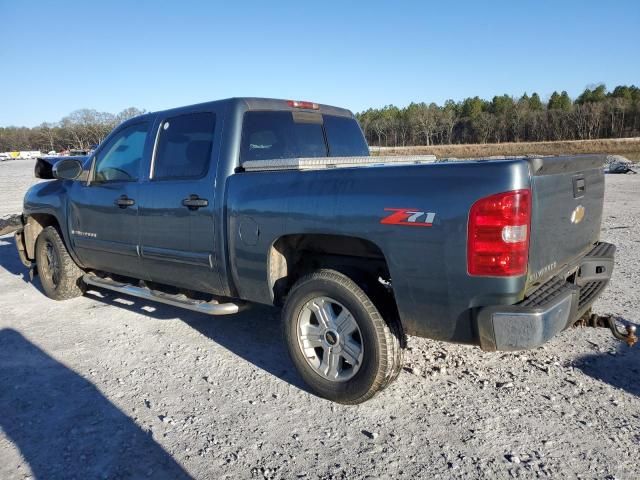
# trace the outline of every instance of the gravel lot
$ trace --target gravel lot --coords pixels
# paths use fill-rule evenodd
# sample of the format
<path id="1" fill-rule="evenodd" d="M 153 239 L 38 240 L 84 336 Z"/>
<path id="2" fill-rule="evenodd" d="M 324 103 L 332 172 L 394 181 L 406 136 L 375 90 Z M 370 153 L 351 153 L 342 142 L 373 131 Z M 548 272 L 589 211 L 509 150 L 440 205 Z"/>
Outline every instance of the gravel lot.
<path id="1" fill-rule="evenodd" d="M 211 318 L 167 306 L 147 303 L 102 291 L 66 302 L 52 302 L 42 294 L 38 280 L 30 282 L 10 237 L 0 238 L 0 479 L 181 478 L 504 478 L 508 477 L 599 478 L 635 479 L 640 477 L 640 345 L 629 350 L 603 329 L 570 329 L 539 350 L 514 353 L 484 353 L 479 349 L 410 337 L 404 370 L 396 383 L 368 403 L 354 407 L 336 405 L 309 394 L 288 359 L 280 339 L 277 311 L 259 307 L 231 317 Z M 601 313 L 610 312 L 640 321 L 640 175 L 609 176 L 602 238 L 619 246 L 613 282 L 594 308 Z M 32 182 L 33 161 L 0 162 L 0 214 L 19 212 L 24 189 Z"/>

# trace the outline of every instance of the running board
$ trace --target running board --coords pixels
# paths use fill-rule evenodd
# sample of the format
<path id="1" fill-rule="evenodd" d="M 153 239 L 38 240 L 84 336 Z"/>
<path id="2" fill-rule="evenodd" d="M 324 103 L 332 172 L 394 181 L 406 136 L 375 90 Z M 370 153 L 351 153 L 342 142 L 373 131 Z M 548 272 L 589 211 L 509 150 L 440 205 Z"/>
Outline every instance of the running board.
<path id="1" fill-rule="evenodd" d="M 238 313 L 240 306 L 233 303 L 225 303 L 221 304 L 214 300 L 208 302 L 189 299 L 183 296 L 179 296 L 173 295 L 143 287 L 138 287 L 127 283 L 123 283 L 89 274 L 85 274 L 82 279 L 86 284 L 111 290 L 127 295 L 158 302 L 198 312 L 209 315 L 226 315 Z"/>

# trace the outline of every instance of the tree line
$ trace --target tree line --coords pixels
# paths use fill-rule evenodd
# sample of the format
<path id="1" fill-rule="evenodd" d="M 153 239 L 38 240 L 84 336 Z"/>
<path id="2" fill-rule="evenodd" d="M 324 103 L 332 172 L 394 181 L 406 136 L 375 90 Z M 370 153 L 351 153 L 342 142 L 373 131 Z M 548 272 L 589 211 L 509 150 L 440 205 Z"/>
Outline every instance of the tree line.
<path id="1" fill-rule="evenodd" d="M 53 123 L 45 122 L 34 128 L 20 127 L 0 127 L 0 152 L 13 151 L 38 150 L 45 152 L 54 151 L 60 151 L 72 149 L 79 150 L 88 150 L 99 143 L 118 125 L 126 120 L 144 113 L 144 111 L 134 107 L 130 107 L 116 114 L 87 109 L 76 110 L 63 118 L 58 122 Z"/>
<path id="2" fill-rule="evenodd" d="M 401 108 L 391 105 L 376 109 L 369 109 L 356 115 L 370 145 L 383 146 L 397 146 L 537 141 L 578 140 L 640 136 L 640 88 L 633 86 L 619 86 L 609 92 L 603 84 L 586 90 L 572 101 L 566 91 L 554 91 L 547 101 L 543 102 L 538 93 L 524 94 L 518 99 L 508 95 L 496 96 L 490 101 L 475 97 L 458 102 L 447 100 L 444 105 L 417 103 Z"/>
<path id="3" fill-rule="evenodd" d="M 579 140 L 601 138 L 616 138 L 640 136 L 640 88 L 633 86 L 618 86 L 609 92 L 603 84 L 587 89 L 574 100 L 565 92 L 554 92 L 545 103 L 537 93 L 516 98 L 506 95 L 496 96 L 490 101 L 475 97 L 456 102 L 448 99 L 444 105 L 417 103 L 401 108 L 391 105 L 376 109 L 369 109 L 356 115 L 370 145 L 383 146 L 396 146 L 564 140 Z M 0 127 L 0 152 L 22 150 L 58 151 L 71 149 L 86 150 L 100 143 L 113 128 L 123 121 L 145 112 L 132 106 L 116 114 L 87 109 L 76 110 L 56 123 L 43 123 L 35 128 L 17 127 Z"/>

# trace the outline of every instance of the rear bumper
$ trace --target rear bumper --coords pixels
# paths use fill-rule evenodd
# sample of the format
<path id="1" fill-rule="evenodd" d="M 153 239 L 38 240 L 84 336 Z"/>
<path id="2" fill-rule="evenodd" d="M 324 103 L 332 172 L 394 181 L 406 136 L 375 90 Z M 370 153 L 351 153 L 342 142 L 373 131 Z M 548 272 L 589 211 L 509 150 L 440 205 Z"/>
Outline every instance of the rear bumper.
<path id="1" fill-rule="evenodd" d="M 540 287 L 518 304 L 482 307 L 477 313 L 477 324 L 481 349 L 489 351 L 502 350 L 519 350 L 531 348 L 541 345 L 563 330 L 571 325 L 583 315 L 605 288 L 612 274 L 614 262 L 615 245 L 600 242 L 570 270 L 577 268 L 575 275 L 569 281 L 563 277 L 555 277 Z"/>

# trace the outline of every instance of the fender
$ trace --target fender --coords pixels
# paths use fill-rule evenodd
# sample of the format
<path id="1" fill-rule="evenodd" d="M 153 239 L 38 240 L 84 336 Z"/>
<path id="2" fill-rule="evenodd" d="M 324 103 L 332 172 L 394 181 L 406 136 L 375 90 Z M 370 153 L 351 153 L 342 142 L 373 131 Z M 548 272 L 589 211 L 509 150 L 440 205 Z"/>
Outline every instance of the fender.
<path id="1" fill-rule="evenodd" d="M 73 249 L 68 233 L 67 210 L 67 188 L 69 181 L 54 180 L 37 184 L 31 187 L 27 192 L 24 199 L 23 216 L 25 224 L 24 229 L 24 244 L 28 260 L 35 260 L 35 244 L 38 236 L 45 227 L 57 223 L 67 250 L 75 262 L 81 267 L 83 266 Z"/>

